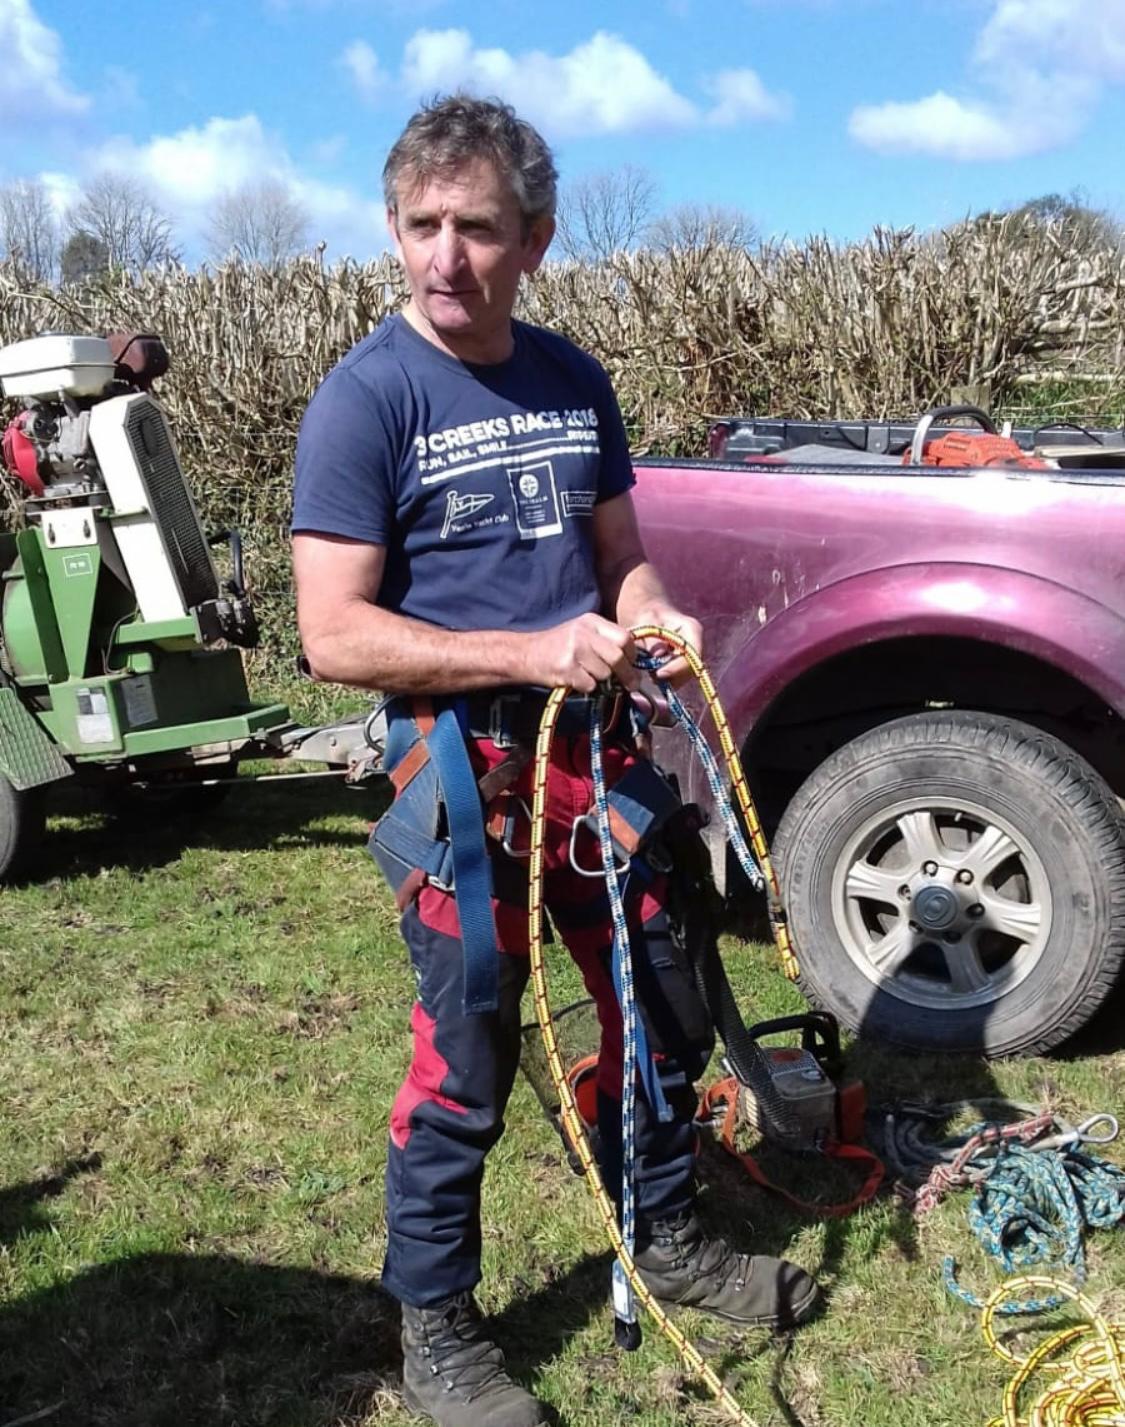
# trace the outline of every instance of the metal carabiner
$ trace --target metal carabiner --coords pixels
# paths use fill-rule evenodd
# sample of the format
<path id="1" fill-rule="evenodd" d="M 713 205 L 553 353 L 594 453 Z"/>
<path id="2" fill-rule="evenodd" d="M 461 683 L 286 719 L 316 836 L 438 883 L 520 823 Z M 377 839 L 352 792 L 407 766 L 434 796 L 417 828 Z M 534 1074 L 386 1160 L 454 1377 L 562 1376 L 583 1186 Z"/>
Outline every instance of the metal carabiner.
<path id="1" fill-rule="evenodd" d="M 592 836 L 601 842 L 595 813 L 580 815 L 573 820 L 569 846 L 569 859 L 571 867 L 578 875 L 588 878 L 605 878 L 604 868 L 600 866 L 595 870 L 590 870 L 579 865 L 576 853 L 576 842 L 579 828 L 584 827 L 591 832 Z M 629 858 L 615 866 L 615 870 L 620 877 L 629 869 L 630 863 Z"/>
<path id="2" fill-rule="evenodd" d="M 1075 1128 L 1080 1143 L 1102 1145 L 1109 1144 L 1117 1138 L 1119 1131 L 1119 1123 L 1116 1117 L 1108 1112 L 1100 1112 L 1091 1115 Z M 1103 1124 L 1106 1128 L 1106 1133 L 1095 1133 L 1095 1127 Z"/>
<path id="3" fill-rule="evenodd" d="M 1092 1144 L 1103 1145 L 1111 1142 L 1118 1136 L 1119 1126 L 1117 1118 L 1108 1112 L 1099 1112 L 1090 1116 L 1077 1126 L 1068 1125 L 1062 1131 L 1032 1142 L 1030 1148 L 1034 1150 L 1052 1150 L 1073 1148 L 1082 1144 Z M 1106 1134 L 1095 1133 L 1095 1126 L 1106 1125 Z"/>
<path id="4" fill-rule="evenodd" d="M 500 845 L 505 854 L 516 860 L 529 860 L 531 856 L 531 847 L 521 850 L 514 847 L 510 840 L 509 828 L 514 828 L 515 817 L 505 817 L 505 831 L 500 840 Z M 532 812 L 527 802 L 519 795 L 509 790 L 508 796 L 516 802 L 524 813 L 530 826 L 532 821 Z"/>

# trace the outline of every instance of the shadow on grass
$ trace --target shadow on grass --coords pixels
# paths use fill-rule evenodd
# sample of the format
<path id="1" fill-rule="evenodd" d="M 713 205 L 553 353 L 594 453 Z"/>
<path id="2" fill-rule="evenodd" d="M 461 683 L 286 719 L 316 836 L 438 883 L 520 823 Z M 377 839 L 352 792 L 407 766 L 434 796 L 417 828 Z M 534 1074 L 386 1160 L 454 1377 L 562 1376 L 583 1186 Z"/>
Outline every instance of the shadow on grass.
<path id="1" fill-rule="evenodd" d="M 366 824 L 379 817 L 391 798 L 390 784 L 384 779 L 359 787 L 346 787 L 340 779 L 283 781 L 234 780 L 221 805 L 208 807 L 206 795 L 185 791 L 168 804 L 138 802 L 110 814 L 105 803 L 92 789 L 62 788 L 51 800 L 47 813 L 57 821 L 50 825 L 34 863 L 33 880 L 42 882 L 53 877 L 92 876 L 104 870 L 123 867 L 138 872 L 174 863 L 189 847 L 239 851 L 302 846 L 363 847 Z M 356 818 L 355 834 L 323 825 L 327 820 L 341 817 Z"/>
<path id="2" fill-rule="evenodd" d="M 45 1413 L 42 1420 L 76 1427 L 205 1427 L 237 1423 L 252 1427 L 307 1427 L 365 1421 L 382 1397 L 393 1404 L 401 1367 L 397 1306 L 373 1284 L 350 1278 L 218 1257 L 150 1254 L 99 1266 L 0 1309 L 0 1423 Z"/>
<path id="3" fill-rule="evenodd" d="M 51 1223 L 39 1207 L 43 1201 L 61 1195 L 71 1180 L 81 1174 L 98 1170 L 103 1160 L 99 1154 L 94 1153 L 67 1162 L 58 1170 L 35 1181 L 0 1189 L 0 1246 L 10 1244 L 27 1234 L 50 1229 Z"/>
<path id="4" fill-rule="evenodd" d="M 64 1282 L 0 1306 L 0 1423 L 34 1420 L 74 1427 L 327 1427 L 364 1423 L 374 1415 L 402 1416 L 398 1305 L 374 1281 L 224 1257 L 169 1254 L 142 1255 L 86 1269 Z M 493 1322 L 514 1374 L 533 1388 L 538 1372 L 605 1303 L 610 1259 L 605 1254 L 582 1261 L 535 1293 L 518 1297 Z M 37 1182 L 0 1189 L 0 1243 L 52 1227 L 36 1206 L 62 1191 L 70 1179 L 98 1162 L 91 1156 Z"/>

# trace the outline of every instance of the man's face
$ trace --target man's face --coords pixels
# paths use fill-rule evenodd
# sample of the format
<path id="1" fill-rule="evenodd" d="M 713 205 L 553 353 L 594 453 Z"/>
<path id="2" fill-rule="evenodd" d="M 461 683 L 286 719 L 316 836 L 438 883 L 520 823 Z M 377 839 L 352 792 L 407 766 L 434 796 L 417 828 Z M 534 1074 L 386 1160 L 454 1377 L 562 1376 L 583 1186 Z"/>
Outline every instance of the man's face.
<path id="1" fill-rule="evenodd" d="M 525 232 L 519 205 L 509 183 L 488 160 L 473 160 L 453 176 L 435 178 L 421 187 L 411 184 L 409 172 L 399 180 L 397 212 L 388 209 L 388 224 L 412 294 L 405 316 L 422 334 L 444 350 L 464 361 L 487 363 L 504 360 L 511 352 L 510 320 L 521 275 L 537 270 L 555 228 L 552 218 L 536 219 Z"/>

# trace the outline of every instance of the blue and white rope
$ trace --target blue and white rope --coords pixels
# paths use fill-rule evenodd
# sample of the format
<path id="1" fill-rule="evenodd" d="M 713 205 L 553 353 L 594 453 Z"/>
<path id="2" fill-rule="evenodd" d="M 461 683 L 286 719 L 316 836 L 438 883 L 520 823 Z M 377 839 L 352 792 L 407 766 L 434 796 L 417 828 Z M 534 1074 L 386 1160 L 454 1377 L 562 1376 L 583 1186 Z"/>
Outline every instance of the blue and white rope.
<path id="1" fill-rule="evenodd" d="M 666 699 L 670 710 L 687 733 L 705 772 L 714 802 L 720 813 L 730 841 L 745 873 L 755 890 L 761 890 L 765 884 L 764 875 L 745 839 L 723 780 L 716 757 L 692 714 L 669 683 L 659 677 L 659 669 L 665 661 L 659 660 L 644 650 L 637 650 L 636 666 L 652 674 L 662 697 Z"/>
<path id="2" fill-rule="evenodd" d="M 622 889 L 614 855 L 605 775 L 601 726 L 601 702 L 597 699 L 591 703 L 590 720 L 591 766 L 600 851 L 612 918 L 614 971 L 620 999 L 623 1034 L 621 1233 L 630 1257 L 634 1255 L 636 1234 L 635 1171 L 636 1087 L 638 1064 L 636 1002 L 630 939 Z M 623 1323 L 635 1324 L 637 1319 L 633 1292 L 620 1261 L 615 1258 L 612 1281 L 615 1316 Z"/>
<path id="3" fill-rule="evenodd" d="M 1014 1142 L 1003 1142 L 983 1179 L 977 1184 L 968 1211 L 968 1222 L 985 1251 L 1000 1262 L 1006 1274 L 1069 1270 L 1079 1288 L 1087 1276 L 1082 1234 L 1085 1227 L 1110 1227 L 1125 1220 L 1125 1170 L 1080 1150 L 1039 1150 Z M 992 1311 L 1007 1315 L 1040 1313 L 1060 1306 L 1062 1299 L 1054 1297 L 1002 1303 Z M 942 1266 L 946 1289 L 971 1306 L 983 1307 L 983 1300 L 957 1282 L 955 1260 L 949 1255 Z"/>

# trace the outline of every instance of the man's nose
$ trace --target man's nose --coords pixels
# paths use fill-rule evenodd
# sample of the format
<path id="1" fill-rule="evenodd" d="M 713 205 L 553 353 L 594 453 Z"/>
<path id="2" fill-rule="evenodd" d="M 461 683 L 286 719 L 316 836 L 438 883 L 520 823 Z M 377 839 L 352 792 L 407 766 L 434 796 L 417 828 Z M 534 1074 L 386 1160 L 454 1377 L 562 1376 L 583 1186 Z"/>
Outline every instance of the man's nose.
<path id="1" fill-rule="evenodd" d="M 449 273 L 457 271 L 464 259 L 464 245 L 462 236 L 452 224 L 443 224 L 439 232 L 435 252 L 435 263 L 440 272 Z"/>

